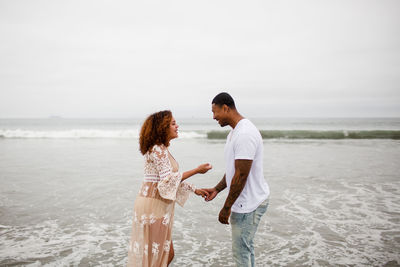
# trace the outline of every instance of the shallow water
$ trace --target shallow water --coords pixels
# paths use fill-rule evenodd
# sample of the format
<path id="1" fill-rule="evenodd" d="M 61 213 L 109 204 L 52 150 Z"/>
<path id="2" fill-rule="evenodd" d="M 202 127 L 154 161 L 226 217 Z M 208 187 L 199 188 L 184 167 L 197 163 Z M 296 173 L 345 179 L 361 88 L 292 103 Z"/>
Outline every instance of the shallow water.
<path id="1" fill-rule="evenodd" d="M 265 140 L 264 145 L 264 172 L 271 189 L 270 205 L 260 224 L 255 240 L 257 266 L 400 266 L 400 140 Z M 142 179 L 142 161 L 135 138 L 40 139 L 35 138 L 12 139 L 0 139 L 0 266 L 7 266 L 100 266 L 125 266 L 130 231 L 133 203 Z M 224 192 L 213 201 L 206 204 L 201 198 L 192 197 L 184 208 L 176 207 L 174 233 L 175 259 L 172 266 L 233 266 L 231 253 L 230 228 L 218 223 L 217 216 L 228 192 Z M 193 177 L 189 180 L 200 187 L 212 187 L 224 176 L 223 151 L 224 141 L 193 138 L 183 138 L 172 142 L 170 150 L 179 163 L 182 171 L 192 168 L 203 162 L 211 162 L 215 168 L 207 174 Z"/>
<path id="2" fill-rule="evenodd" d="M 381 266 L 387 263 L 400 264 L 400 181 L 399 177 L 400 155 L 400 141 L 343 141 L 275 141 L 265 141 L 265 175 L 272 192 L 269 209 L 260 224 L 255 241 L 257 264 L 261 266 L 321 266 L 332 265 Z M 133 203 L 141 180 L 142 162 L 136 143 L 132 140 L 101 139 L 97 140 L 22 140 L 9 139 L 0 141 L 1 192 L 0 203 L 0 265 L 31 265 L 120 266 L 125 264 Z M 205 204 L 200 198 L 192 197 L 184 208 L 177 207 L 174 228 L 174 244 L 177 253 L 173 266 L 233 266 L 230 245 L 230 228 L 217 223 L 217 216 L 226 195 L 226 191 L 213 201 Z M 209 174 L 192 177 L 191 181 L 199 186 L 214 186 L 223 175 L 223 142 L 191 139 L 173 141 L 171 151 L 179 162 L 182 170 L 194 167 L 205 160 L 211 162 L 215 167 Z"/>

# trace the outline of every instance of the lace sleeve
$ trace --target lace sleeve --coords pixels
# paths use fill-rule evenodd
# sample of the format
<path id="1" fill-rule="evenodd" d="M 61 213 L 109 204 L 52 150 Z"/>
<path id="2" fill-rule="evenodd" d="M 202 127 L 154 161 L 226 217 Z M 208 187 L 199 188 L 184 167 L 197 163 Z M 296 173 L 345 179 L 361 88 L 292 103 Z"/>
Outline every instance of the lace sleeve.
<path id="1" fill-rule="evenodd" d="M 195 186 L 189 183 L 183 182 L 181 182 L 177 192 L 176 201 L 179 205 L 183 207 L 189 196 L 191 192 L 195 192 L 196 188 Z"/>
<path id="2" fill-rule="evenodd" d="M 157 187 L 159 192 L 160 196 L 166 199 L 172 200 L 176 200 L 178 188 L 180 185 L 182 177 L 181 173 L 172 171 L 172 167 L 168 157 L 168 151 L 165 147 L 161 146 L 155 145 L 152 150 L 151 155 L 155 164 L 155 166 L 159 174 L 160 180 Z"/>

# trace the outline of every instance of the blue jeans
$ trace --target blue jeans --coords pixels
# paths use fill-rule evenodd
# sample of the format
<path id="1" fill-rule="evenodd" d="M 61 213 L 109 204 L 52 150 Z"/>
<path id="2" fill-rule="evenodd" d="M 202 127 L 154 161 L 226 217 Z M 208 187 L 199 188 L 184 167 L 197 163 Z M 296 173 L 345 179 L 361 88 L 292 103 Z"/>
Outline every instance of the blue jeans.
<path id="1" fill-rule="evenodd" d="M 255 266 L 255 257 L 254 253 L 253 240 L 262 216 L 266 211 L 269 203 L 269 199 L 267 199 L 259 205 L 255 211 L 248 213 L 238 213 L 232 212 L 231 215 L 230 222 L 232 229 L 232 249 L 234 261 L 238 267 L 242 267 Z"/>

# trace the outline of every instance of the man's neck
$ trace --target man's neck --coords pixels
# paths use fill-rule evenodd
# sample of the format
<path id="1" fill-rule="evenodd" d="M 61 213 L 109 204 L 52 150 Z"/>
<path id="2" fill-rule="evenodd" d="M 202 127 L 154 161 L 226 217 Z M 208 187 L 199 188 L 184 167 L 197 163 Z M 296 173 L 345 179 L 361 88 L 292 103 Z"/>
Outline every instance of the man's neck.
<path id="1" fill-rule="evenodd" d="M 238 113 L 236 114 L 232 117 L 231 123 L 230 121 L 229 125 L 233 128 L 231 129 L 235 129 L 236 125 L 238 124 L 240 120 L 244 119 L 245 118 Z"/>

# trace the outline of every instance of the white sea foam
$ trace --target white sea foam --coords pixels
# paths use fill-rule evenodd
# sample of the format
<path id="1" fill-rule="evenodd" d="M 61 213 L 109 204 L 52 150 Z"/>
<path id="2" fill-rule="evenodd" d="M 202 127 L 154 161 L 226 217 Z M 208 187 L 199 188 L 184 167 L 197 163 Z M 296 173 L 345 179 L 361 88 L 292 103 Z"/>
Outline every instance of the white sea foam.
<path id="1" fill-rule="evenodd" d="M 59 130 L 57 131 L 53 130 L 49 131 L 39 130 L 30 130 L 14 129 L 12 130 L 0 130 L 0 137 L 7 138 L 37 139 L 43 138 L 48 139 L 78 139 L 83 138 L 87 139 L 96 138 L 126 139 L 137 139 L 139 136 L 139 129 L 110 130 L 90 129 L 81 129 Z M 193 131 L 179 131 L 179 138 L 188 139 L 206 138 L 206 134 Z"/>
<path id="2" fill-rule="evenodd" d="M 188 132 L 180 131 L 179 134 L 179 138 L 188 139 L 194 139 L 205 138 L 208 136 L 204 133 L 194 132 L 195 131 Z"/>
<path id="3" fill-rule="evenodd" d="M 77 138 L 138 138 L 138 130 L 110 130 L 88 129 L 76 129 L 53 131 L 43 131 L 25 130 L 17 129 L 15 130 L 0 130 L 0 135 L 4 138 L 48 138 L 52 139 Z"/>
<path id="4" fill-rule="evenodd" d="M 77 266 L 80 264 L 86 265 L 87 264 L 100 266 L 124 266 L 126 263 L 127 241 L 130 225 L 120 225 L 92 223 L 79 226 L 71 226 L 67 228 L 60 226 L 58 222 L 54 220 L 50 220 L 36 225 L 13 227 L 5 231 L 1 231 L 0 240 L 1 244 L 0 255 L 0 265 L 7 263 L 18 264 L 30 264 L 27 266 Z"/>
<path id="5" fill-rule="evenodd" d="M 294 190 L 286 189 L 283 194 L 282 198 L 286 204 L 279 206 L 276 211 L 286 216 L 287 222 L 280 225 L 279 232 L 273 229 L 269 234 L 261 233 L 261 236 L 266 236 L 271 243 L 267 246 L 272 250 L 262 251 L 262 262 L 267 265 L 278 266 L 285 266 L 295 262 L 299 266 L 332 266 L 339 265 L 378 266 L 383 265 L 390 260 L 399 263 L 400 258 L 395 251 L 382 251 L 388 241 L 395 243 L 400 234 L 397 223 L 392 221 L 396 216 L 386 212 L 398 210 L 400 206 L 397 200 L 398 190 L 389 193 L 383 188 L 388 185 L 374 184 L 378 194 L 372 193 L 362 184 L 343 183 L 345 194 L 341 194 L 325 185 L 318 187 L 309 187 L 308 194 L 301 193 Z M 379 205 L 382 209 L 376 209 Z"/>

